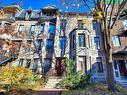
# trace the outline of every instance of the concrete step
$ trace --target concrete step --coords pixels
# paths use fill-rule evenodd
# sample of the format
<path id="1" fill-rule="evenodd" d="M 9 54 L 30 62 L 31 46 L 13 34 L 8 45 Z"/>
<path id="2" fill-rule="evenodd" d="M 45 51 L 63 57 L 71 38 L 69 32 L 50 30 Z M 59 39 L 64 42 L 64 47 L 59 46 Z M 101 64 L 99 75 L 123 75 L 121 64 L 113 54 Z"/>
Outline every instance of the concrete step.
<path id="1" fill-rule="evenodd" d="M 117 80 L 116 83 L 118 83 L 125 87 L 127 87 L 127 80 Z"/>
<path id="2" fill-rule="evenodd" d="M 45 86 L 45 89 L 50 89 L 54 88 L 52 89 L 56 88 L 56 85 L 61 82 L 59 81 L 62 81 L 62 78 L 58 77 L 49 77 L 47 82 Z"/>

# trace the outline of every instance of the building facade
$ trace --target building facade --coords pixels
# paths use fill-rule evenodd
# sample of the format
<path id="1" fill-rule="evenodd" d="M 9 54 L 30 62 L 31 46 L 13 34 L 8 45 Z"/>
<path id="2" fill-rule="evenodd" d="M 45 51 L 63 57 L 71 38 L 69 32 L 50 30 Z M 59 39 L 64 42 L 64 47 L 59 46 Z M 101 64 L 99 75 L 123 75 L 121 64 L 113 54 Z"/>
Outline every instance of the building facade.
<path id="1" fill-rule="evenodd" d="M 114 77 L 116 81 L 125 83 L 125 82 L 127 79 L 127 11 L 125 8 L 122 12 L 121 13 L 119 19 L 115 25 L 112 32 L 112 42 L 113 58 L 113 65 Z M 127 8 L 127 7 L 125 7 L 126 8 Z"/>
<path id="2" fill-rule="evenodd" d="M 66 58 L 71 59 L 76 63 L 75 69 L 78 71 L 82 71 L 83 73 L 87 73 L 91 74 L 91 81 L 105 81 L 106 79 L 106 65 L 105 56 L 102 38 L 100 23 L 93 19 L 93 17 L 91 13 L 81 13 L 67 12 L 61 13 L 57 7 L 53 6 L 47 6 L 38 10 L 32 10 L 32 8 L 28 8 L 27 10 L 22 9 L 14 15 L 14 22 L 8 22 L 11 24 L 16 26 L 14 32 L 16 32 L 20 36 L 16 38 L 16 37 L 11 39 L 12 41 L 16 41 L 20 43 L 20 48 L 18 56 L 13 62 L 11 62 L 12 66 L 22 66 L 28 68 L 29 68 L 34 72 L 38 73 L 43 71 L 45 74 L 49 74 L 57 76 L 62 76 L 64 72 L 65 68 L 64 69 L 63 64 L 65 64 L 65 60 Z M 41 66 L 42 67 L 43 65 L 44 69 L 42 70 Z M 44 64 L 39 64 L 42 63 Z"/>

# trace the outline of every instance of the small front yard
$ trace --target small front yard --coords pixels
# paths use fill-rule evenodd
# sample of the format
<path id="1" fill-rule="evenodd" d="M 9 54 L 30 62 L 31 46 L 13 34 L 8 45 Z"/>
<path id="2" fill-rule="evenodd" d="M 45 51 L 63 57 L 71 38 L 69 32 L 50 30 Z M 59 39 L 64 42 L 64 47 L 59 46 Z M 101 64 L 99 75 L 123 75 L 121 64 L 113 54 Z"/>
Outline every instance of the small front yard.
<path id="1" fill-rule="evenodd" d="M 102 83 L 98 83 L 94 84 L 90 84 L 86 85 L 84 89 L 80 89 L 76 90 L 75 88 L 75 90 L 71 90 L 63 91 L 62 90 L 61 95 L 127 95 L 127 89 L 117 84 L 116 86 L 116 90 L 112 92 L 112 91 L 107 90 L 107 85 Z"/>

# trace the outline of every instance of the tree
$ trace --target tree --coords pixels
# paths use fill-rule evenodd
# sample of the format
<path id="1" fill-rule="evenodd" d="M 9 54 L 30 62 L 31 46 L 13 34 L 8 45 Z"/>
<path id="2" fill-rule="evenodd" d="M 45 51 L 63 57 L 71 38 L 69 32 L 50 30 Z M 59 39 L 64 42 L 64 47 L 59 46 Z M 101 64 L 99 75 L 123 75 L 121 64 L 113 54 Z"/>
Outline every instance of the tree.
<path id="1" fill-rule="evenodd" d="M 14 58 L 18 55 L 20 44 L 19 42 L 13 41 L 13 37 L 14 38 L 18 36 L 18 34 L 14 32 L 15 26 L 14 25 L 6 24 L 6 25 L 0 28 L 0 39 L 1 47 L 0 48 L 1 48 L 0 52 L 4 55 L 9 57 L 10 58 Z"/>
<path id="2" fill-rule="evenodd" d="M 1 23 L 0 32 L 0 46 L 1 44 L 0 49 L 0 53 L 4 56 L 6 56 L 10 58 L 14 58 L 17 57 L 19 51 L 20 43 L 16 41 L 13 41 L 14 38 L 20 38 L 20 36 L 16 31 L 15 33 L 15 28 L 16 26 L 12 23 L 8 23 L 10 22 L 6 23 L 3 23 L 5 24 Z M 7 12 L 6 10 L 5 12 L 4 8 L 1 8 L 0 11 L 0 17 L 1 21 L 3 21 L 7 19 L 10 14 L 16 14 L 12 12 L 12 8 L 11 11 L 9 11 L 10 9 L 9 7 Z M 15 9 L 14 10 L 15 12 Z"/>
<path id="3" fill-rule="evenodd" d="M 106 59 L 107 73 L 107 79 L 108 89 L 110 90 L 114 90 L 114 79 L 113 75 L 112 60 L 112 52 L 111 37 L 112 39 L 111 34 L 112 30 L 119 17 L 119 15 L 120 13 L 127 3 L 127 0 L 64 0 L 66 1 L 62 0 L 59 0 L 62 4 L 68 6 L 68 4 L 69 4 L 73 5 L 72 4 L 76 5 L 73 7 L 76 7 L 81 6 L 78 8 L 81 8 L 83 6 L 93 12 L 94 19 L 100 22 L 101 24 L 102 31 L 104 44 L 104 47 L 106 55 Z"/>

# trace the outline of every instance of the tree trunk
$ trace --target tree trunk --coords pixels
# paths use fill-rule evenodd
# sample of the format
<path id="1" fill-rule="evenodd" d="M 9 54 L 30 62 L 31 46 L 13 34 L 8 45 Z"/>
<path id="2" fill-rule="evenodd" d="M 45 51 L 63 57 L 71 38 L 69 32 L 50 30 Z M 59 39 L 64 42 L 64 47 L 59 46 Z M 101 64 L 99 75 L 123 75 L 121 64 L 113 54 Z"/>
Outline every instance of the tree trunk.
<path id="1" fill-rule="evenodd" d="M 110 29 L 106 29 L 105 33 L 104 37 L 105 35 L 104 43 L 105 41 L 105 46 L 106 60 L 107 74 L 107 78 L 108 90 L 112 90 L 113 91 L 115 89 L 114 82 L 113 67 L 112 60 L 112 46 L 111 41 L 112 43 L 111 38 L 111 30 Z"/>
<path id="2" fill-rule="evenodd" d="M 40 62 L 41 68 L 41 74 L 43 77 L 44 73 L 44 67 L 42 57 L 42 53 L 40 51 L 38 54 Z"/>
<path id="3" fill-rule="evenodd" d="M 114 90 L 115 89 L 114 86 L 114 80 L 113 71 L 112 62 L 110 61 L 110 57 L 109 59 L 107 55 L 106 61 L 107 73 L 107 78 L 108 90 Z"/>

